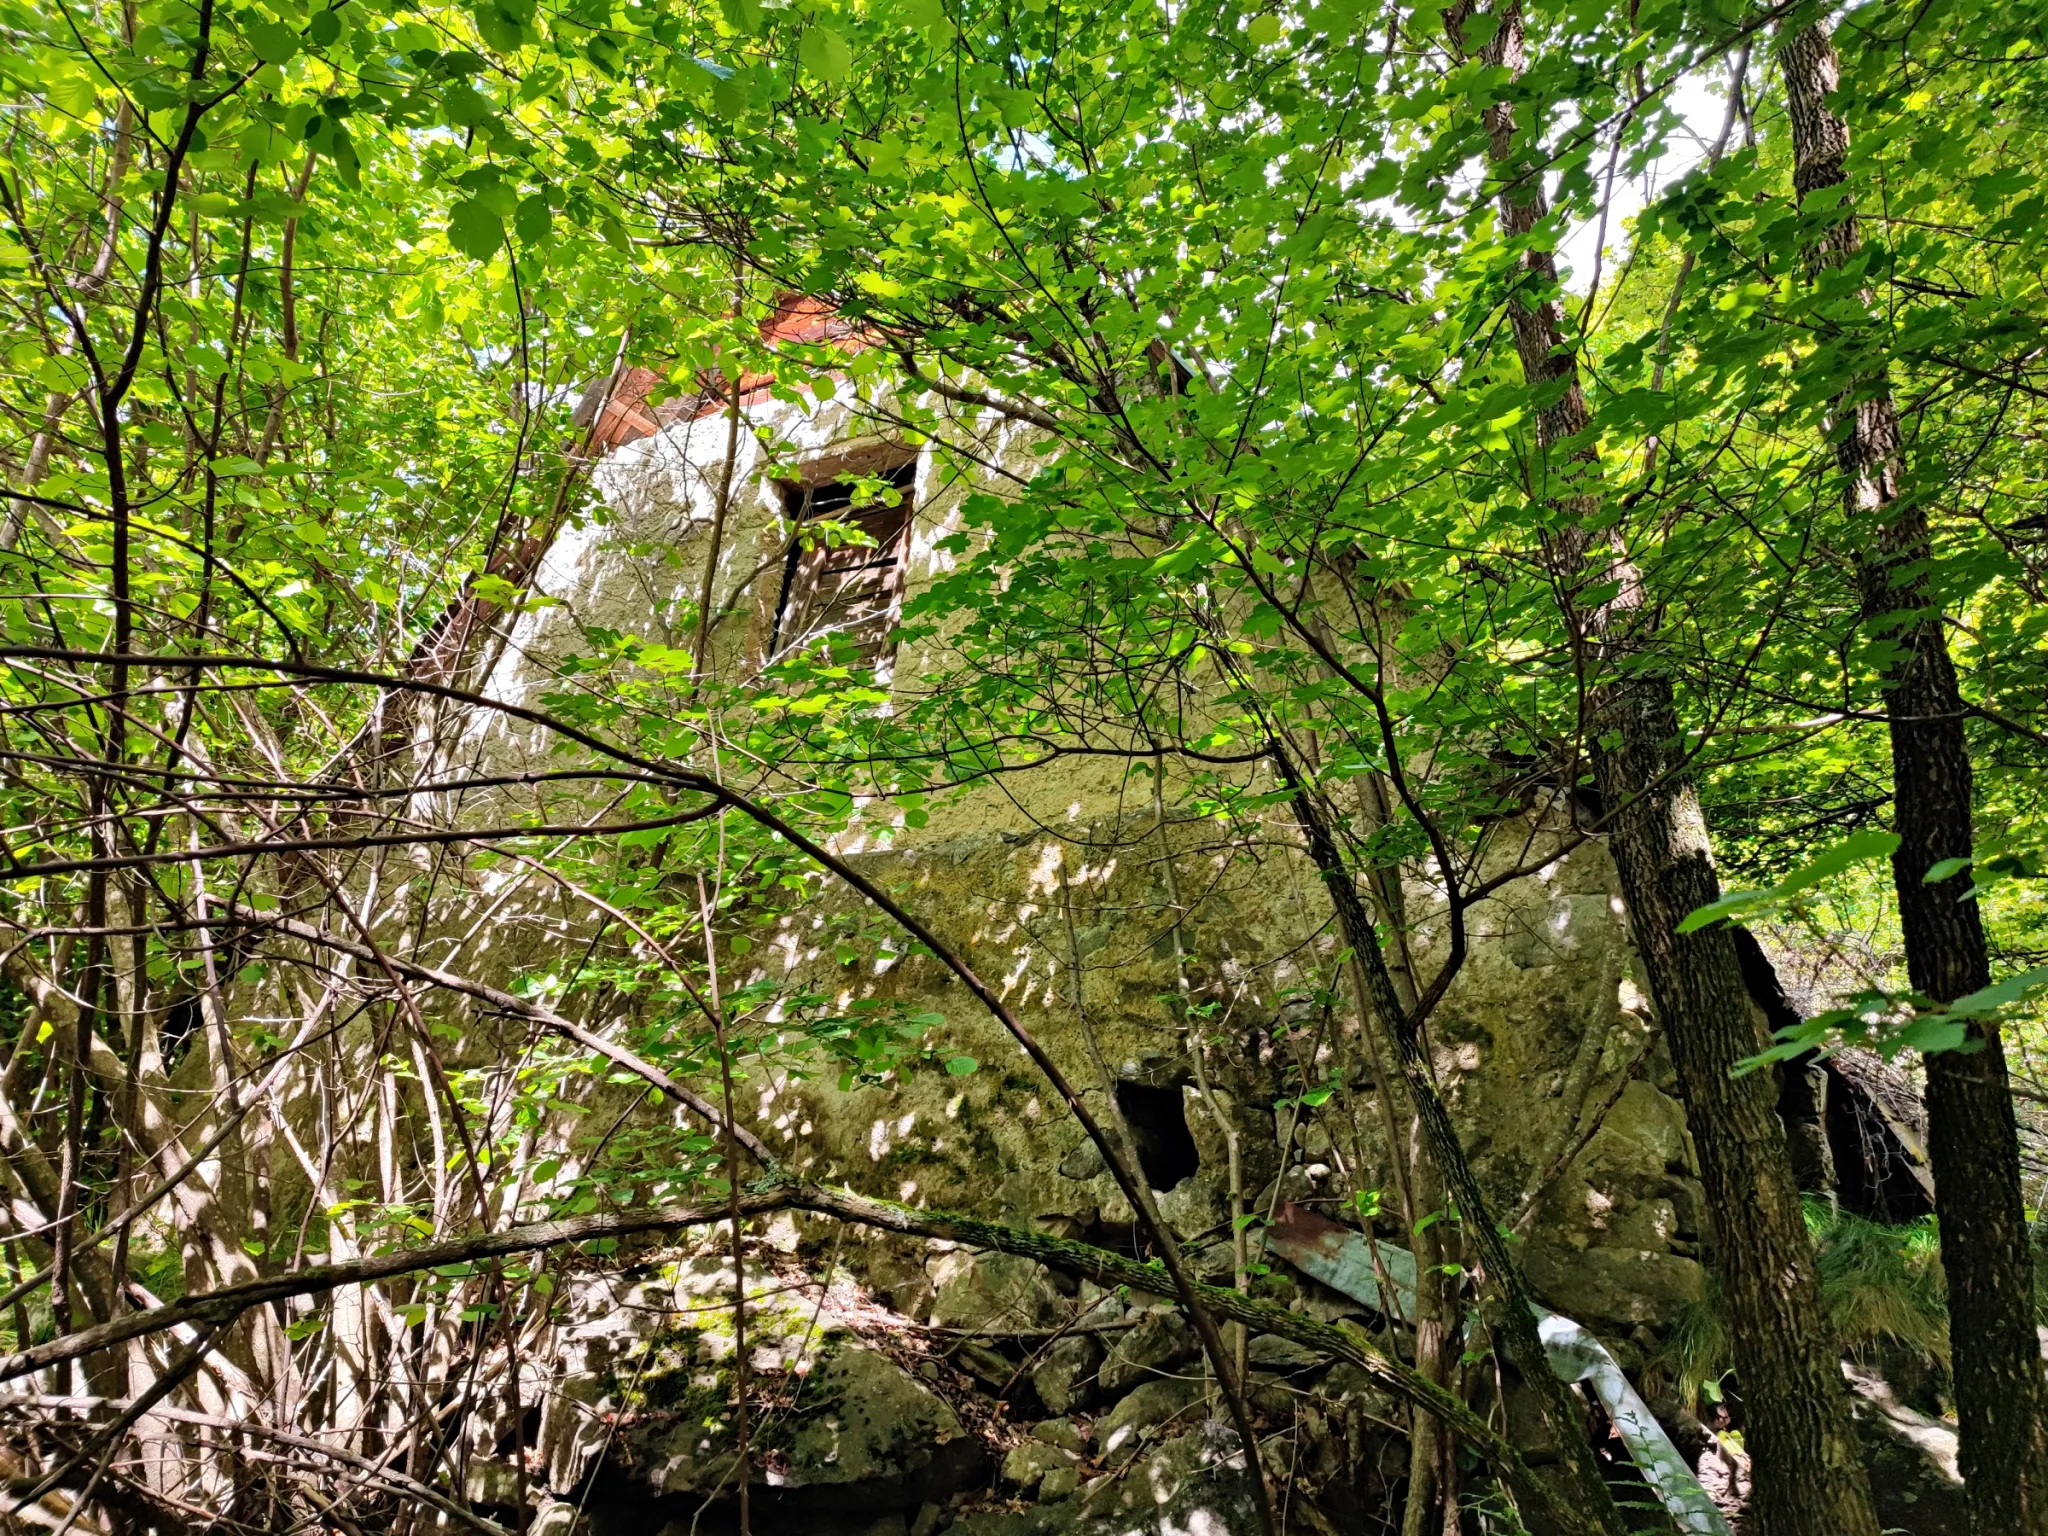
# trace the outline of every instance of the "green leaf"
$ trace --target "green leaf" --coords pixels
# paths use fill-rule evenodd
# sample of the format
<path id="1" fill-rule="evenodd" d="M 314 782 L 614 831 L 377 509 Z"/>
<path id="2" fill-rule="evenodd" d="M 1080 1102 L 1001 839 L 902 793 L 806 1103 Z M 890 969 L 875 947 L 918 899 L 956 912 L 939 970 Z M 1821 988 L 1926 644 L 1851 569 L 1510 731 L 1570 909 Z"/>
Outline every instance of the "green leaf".
<path id="1" fill-rule="evenodd" d="M 1267 46 L 1277 42 L 1282 34 L 1282 22 L 1277 15 L 1265 14 L 1253 18 L 1247 25 L 1246 32 L 1248 40 L 1255 46 Z"/>
<path id="2" fill-rule="evenodd" d="M 738 118 L 744 114 L 749 104 L 750 94 L 747 84 L 740 76 L 734 76 L 717 80 L 712 88 L 711 97 L 714 111 L 720 118 L 730 121 Z"/>
<path id="3" fill-rule="evenodd" d="M 488 46 L 501 53 L 516 52 L 524 45 L 525 31 L 518 18 L 499 5 L 487 3 L 477 7 L 474 14 L 479 35 Z"/>
<path id="4" fill-rule="evenodd" d="M 1925 884 L 1938 884 L 1970 867 L 1974 860 L 1968 857 L 1945 859 L 1938 861 L 1922 877 Z"/>
<path id="5" fill-rule="evenodd" d="M 500 217 L 486 207 L 480 199 L 473 198 L 456 204 L 450 213 L 447 234 L 450 245 L 459 252 L 478 261 L 488 261 L 496 255 L 505 238 L 503 223 Z"/>
<path id="6" fill-rule="evenodd" d="M 965 1055 L 959 1055 L 946 1060 L 945 1069 L 949 1075 L 960 1076 L 973 1075 L 978 1069 L 979 1063 L 975 1058 Z"/>
<path id="7" fill-rule="evenodd" d="M 1979 1017 L 1988 1016 L 2027 999 L 2034 993 L 2048 986 L 2048 966 L 2041 966 L 2018 974 L 1962 997 L 1949 1004 L 1945 1013 L 1963 1017 Z"/>
<path id="8" fill-rule="evenodd" d="M 300 37 L 290 27 L 250 13 L 244 15 L 240 23 L 243 34 L 258 59 L 265 63 L 281 65 L 296 55 L 300 48 Z"/>
<path id="9" fill-rule="evenodd" d="M 1888 858 L 1900 847 L 1901 839 L 1895 832 L 1867 831 L 1852 835 L 1842 843 L 1824 852 L 1773 888 L 1776 894 L 1789 894 L 1811 887 L 1859 863 Z"/>
<path id="10" fill-rule="evenodd" d="M 1854 864 L 1890 857 L 1900 844 L 1899 836 L 1890 832 L 1869 831 L 1858 833 L 1819 855 L 1776 885 L 1763 890 L 1734 892 L 1689 914 L 1677 925 L 1677 933 L 1691 933 L 1728 918 L 1779 909 L 1793 896 L 1843 872 Z"/>
<path id="11" fill-rule="evenodd" d="M 552 229 L 552 214 L 544 194 L 535 193 L 522 200 L 518 206 L 514 226 L 520 242 L 530 245 L 545 239 Z"/>
<path id="12" fill-rule="evenodd" d="M 82 115 L 92 109 L 96 100 L 96 86 L 93 80 L 83 75 L 67 72 L 48 76 L 42 83 L 43 93 L 53 106 L 74 116 Z"/>
<path id="13" fill-rule="evenodd" d="M 90 371 L 86 363 L 77 356 L 52 356 L 46 358 L 37 370 L 38 381 L 54 393 L 67 393 L 83 388 L 90 378 Z"/>
<path id="14" fill-rule="evenodd" d="M 824 81 L 835 84 L 847 79 L 852 67 L 852 52 L 845 38 L 835 30 L 822 26 L 813 26 L 804 33 L 799 44 L 799 58 L 804 67 Z"/>

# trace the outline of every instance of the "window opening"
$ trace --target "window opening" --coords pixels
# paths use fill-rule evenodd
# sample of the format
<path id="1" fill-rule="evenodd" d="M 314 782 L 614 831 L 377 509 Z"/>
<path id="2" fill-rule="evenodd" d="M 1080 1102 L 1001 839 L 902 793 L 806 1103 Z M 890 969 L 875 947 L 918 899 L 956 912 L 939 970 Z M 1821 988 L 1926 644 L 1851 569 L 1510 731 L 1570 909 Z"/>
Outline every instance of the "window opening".
<path id="1" fill-rule="evenodd" d="M 1158 1192 L 1168 1192 L 1199 1169 L 1199 1153 L 1186 1119 L 1183 1090 L 1176 1086 L 1158 1087 L 1121 1079 L 1114 1086 L 1116 1101 L 1130 1130 L 1139 1164 L 1149 1187 Z"/>
<path id="2" fill-rule="evenodd" d="M 789 514 L 797 525 L 826 519 L 858 529 L 873 543 L 793 543 L 785 563 L 784 579 L 769 650 L 771 658 L 830 636 L 836 650 L 851 646 L 860 661 L 880 666 L 888 660 L 888 638 L 897 618 L 912 515 L 911 491 L 917 463 L 913 459 L 879 476 L 896 494 L 892 506 L 881 492 L 856 504 L 857 482 L 847 478 L 808 488 L 788 487 Z"/>

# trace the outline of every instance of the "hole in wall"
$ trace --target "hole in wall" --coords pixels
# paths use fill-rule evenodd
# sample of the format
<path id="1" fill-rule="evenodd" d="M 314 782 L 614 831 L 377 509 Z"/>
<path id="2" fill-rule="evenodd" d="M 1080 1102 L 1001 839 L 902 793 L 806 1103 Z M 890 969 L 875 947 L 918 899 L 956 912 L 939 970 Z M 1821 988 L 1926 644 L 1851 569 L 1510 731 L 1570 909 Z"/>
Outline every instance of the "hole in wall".
<path id="1" fill-rule="evenodd" d="M 1167 1192 L 1199 1169 L 1199 1154 L 1186 1120 L 1183 1093 L 1179 1086 L 1157 1087 L 1129 1081 L 1118 1081 L 1115 1086 L 1116 1101 L 1131 1131 L 1137 1157 L 1149 1186 L 1156 1191 Z"/>

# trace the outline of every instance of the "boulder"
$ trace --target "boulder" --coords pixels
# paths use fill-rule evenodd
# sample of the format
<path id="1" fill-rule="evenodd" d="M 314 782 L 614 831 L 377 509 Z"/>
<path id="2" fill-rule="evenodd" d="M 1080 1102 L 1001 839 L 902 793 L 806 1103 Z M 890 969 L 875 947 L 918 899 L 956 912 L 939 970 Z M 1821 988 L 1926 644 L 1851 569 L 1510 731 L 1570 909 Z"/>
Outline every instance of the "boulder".
<path id="1" fill-rule="evenodd" d="M 1001 1469 L 1002 1481 L 1028 1494 L 1036 1489 L 1044 1475 L 1059 1469 L 1071 1469 L 1077 1467 L 1078 1457 L 1074 1452 L 1036 1440 L 1028 1440 L 1011 1449 L 1005 1456 Z"/>
<path id="2" fill-rule="evenodd" d="M 1197 1532 L 1248 1533 L 1259 1529 L 1256 1499 L 1246 1477 L 1245 1460 L 1234 1430 L 1211 1420 L 1156 1445 L 1121 1476 L 1091 1482 L 1081 1503 L 1088 1515 L 1105 1522 L 1103 1530 L 1152 1536 Z"/>
<path id="3" fill-rule="evenodd" d="M 1051 1502 L 1069 1497 L 1078 1490 L 1080 1479 L 1079 1467 L 1070 1465 L 1048 1469 L 1039 1483 L 1038 1497 L 1041 1502 Z"/>
<path id="4" fill-rule="evenodd" d="M 1594 1245 L 1578 1251 L 1547 1236 L 1529 1242 L 1524 1268 L 1532 1288 L 1544 1300 L 1565 1305 L 1570 1317 L 1604 1332 L 1625 1334 L 1634 1326 L 1667 1324 L 1705 1295 L 1705 1272 L 1697 1260 L 1659 1249 Z"/>
<path id="5" fill-rule="evenodd" d="M 1088 1406 L 1095 1398 L 1097 1389 L 1096 1374 L 1103 1358 L 1101 1346 L 1094 1337 L 1083 1334 L 1069 1334 L 1053 1342 L 1031 1374 L 1032 1384 L 1044 1406 L 1054 1414 L 1064 1414 Z"/>
<path id="6" fill-rule="evenodd" d="M 1038 1423 L 1032 1427 L 1031 1436 L 1035 1440 L 1070 1451 L 1077 1456 L 1084 1453 L 1087 1438 L 1081 1429 L 1069 1418 L 1055 1418 Z"/>
<path id="7" fill-rule="evenodd" d="M 1958 1460 L 1958 1439 L 1955 1427 L 1905 1405 L 1888 1383 L 1874 1373 L 1849 1367 L 1846 1371 L 1851 1389 L 1851 1405 L 1882 1528 L 1909 1536 L 1963 1536 L 1968 1527 Z"/>
<path id="8" fill-rule="evenodd" d="M 1064 1177 L 1078 1181 L 1089 1181 L 1106 1171 L 1106 1164 L 1098 1145 L 1092 1139 L 1083 1141 L 1060 1162 L 1059 1171 Z"/>
<path id="9" fill-rule="evenodd" d="M 808 1389 L 823 1406 L 797 1431 L 790 1445 L 791 1480 L 812 1483 L 857 1482 L 914 1471 L 930 1463 L 940 1448 L 962 1437 L 962 1426 L 950 1407 L 886 1356 L 872 1350 L 847 1347 L 834 1356 L 815 1377 Z"/>
<path id="10" fill-rule="evenodd" d="M 1361 1368 L 1348 1362 L 1341 1362 L 1330 1369 L 1317 1394 L 1333 1403 L 1353 1408 L 1368 1418 L 1385 1424 L 1407 1426 L 1408 1410 Z"/>
<path id="11" fill-rule="evenodd" d="M 930 1318 L 935 1326 L 971 1330 L 1027 1330 L 1048 1324 L 1062 1309 L 1062 1299 L 1042 1266 L 1028 1259 L 1002 1254 L 955 1251 L 938 1256 L 929 1266 L 934 1288 Z"/>
<path id="12" fill-rule="evenodd" d="M 1163 1309 L 1146 1313 L 1134 1328 L 1128 1329 L 1111 1349 L 1097 1374 L 1102 1391 L 1113 1398 L 1193 1357 L 1198 1347 L 1191 1327 L 1177 1311 Z"/>
<path id="13" fill-rule="evenodd" d="M 1194 1380 L 1170 1377 L 1149 1382 L 1130 1393 L 1096 1424 L 1097 1439 L 1105 1463 L 1119 1465 L 1133 1458 L 1146 1431 L 1179 1418 L 1203 1397 L 1202 1384 Z"/>
<path id="14" fill-rule="evenodd" d="M 1185 1178 L 1171 1190 L 1156 1196 L 1161 1217 L 1184 1243 L 1221 1228 L 1227 1230 L 1229 1211 L 1226 1197 L 1203 1176 Z"/>
<path id="15" fill-rule="evenodd" d="M 1247 1342 L 1246 1356 L 1248 1363 L 1255 1368 L 1272 1371 L 1289 1372 L 1312 1368 L 1326 1363 L 1326 1356 L 1309 1347 L 1276 1335 L 1257 1335 Z"/>

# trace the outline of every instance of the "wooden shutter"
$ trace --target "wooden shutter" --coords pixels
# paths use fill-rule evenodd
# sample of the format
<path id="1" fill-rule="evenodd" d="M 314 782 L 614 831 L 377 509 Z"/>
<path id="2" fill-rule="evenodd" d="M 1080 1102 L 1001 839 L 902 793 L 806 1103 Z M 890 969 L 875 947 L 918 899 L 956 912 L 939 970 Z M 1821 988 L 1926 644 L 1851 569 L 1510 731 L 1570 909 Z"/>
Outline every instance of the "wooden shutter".
<path id="1" fill-rule="evenodd" d="M 855 506 L 853 481 L 836 481 L 792 494 L 797 522 L 828 520 L 857 528 L 874 542 L 794 548 L 788 560 L 771 651 L 775 656 L 829 639 L 836 654 L 850 645 L 856 661 L 872 665 L 886 659 L 900 601 L 912 509 L 909 494 L 915 471 L 914 461 L 889 472 L 885 477 L 898 493 L 896 506 L 877 499 Z"/>

